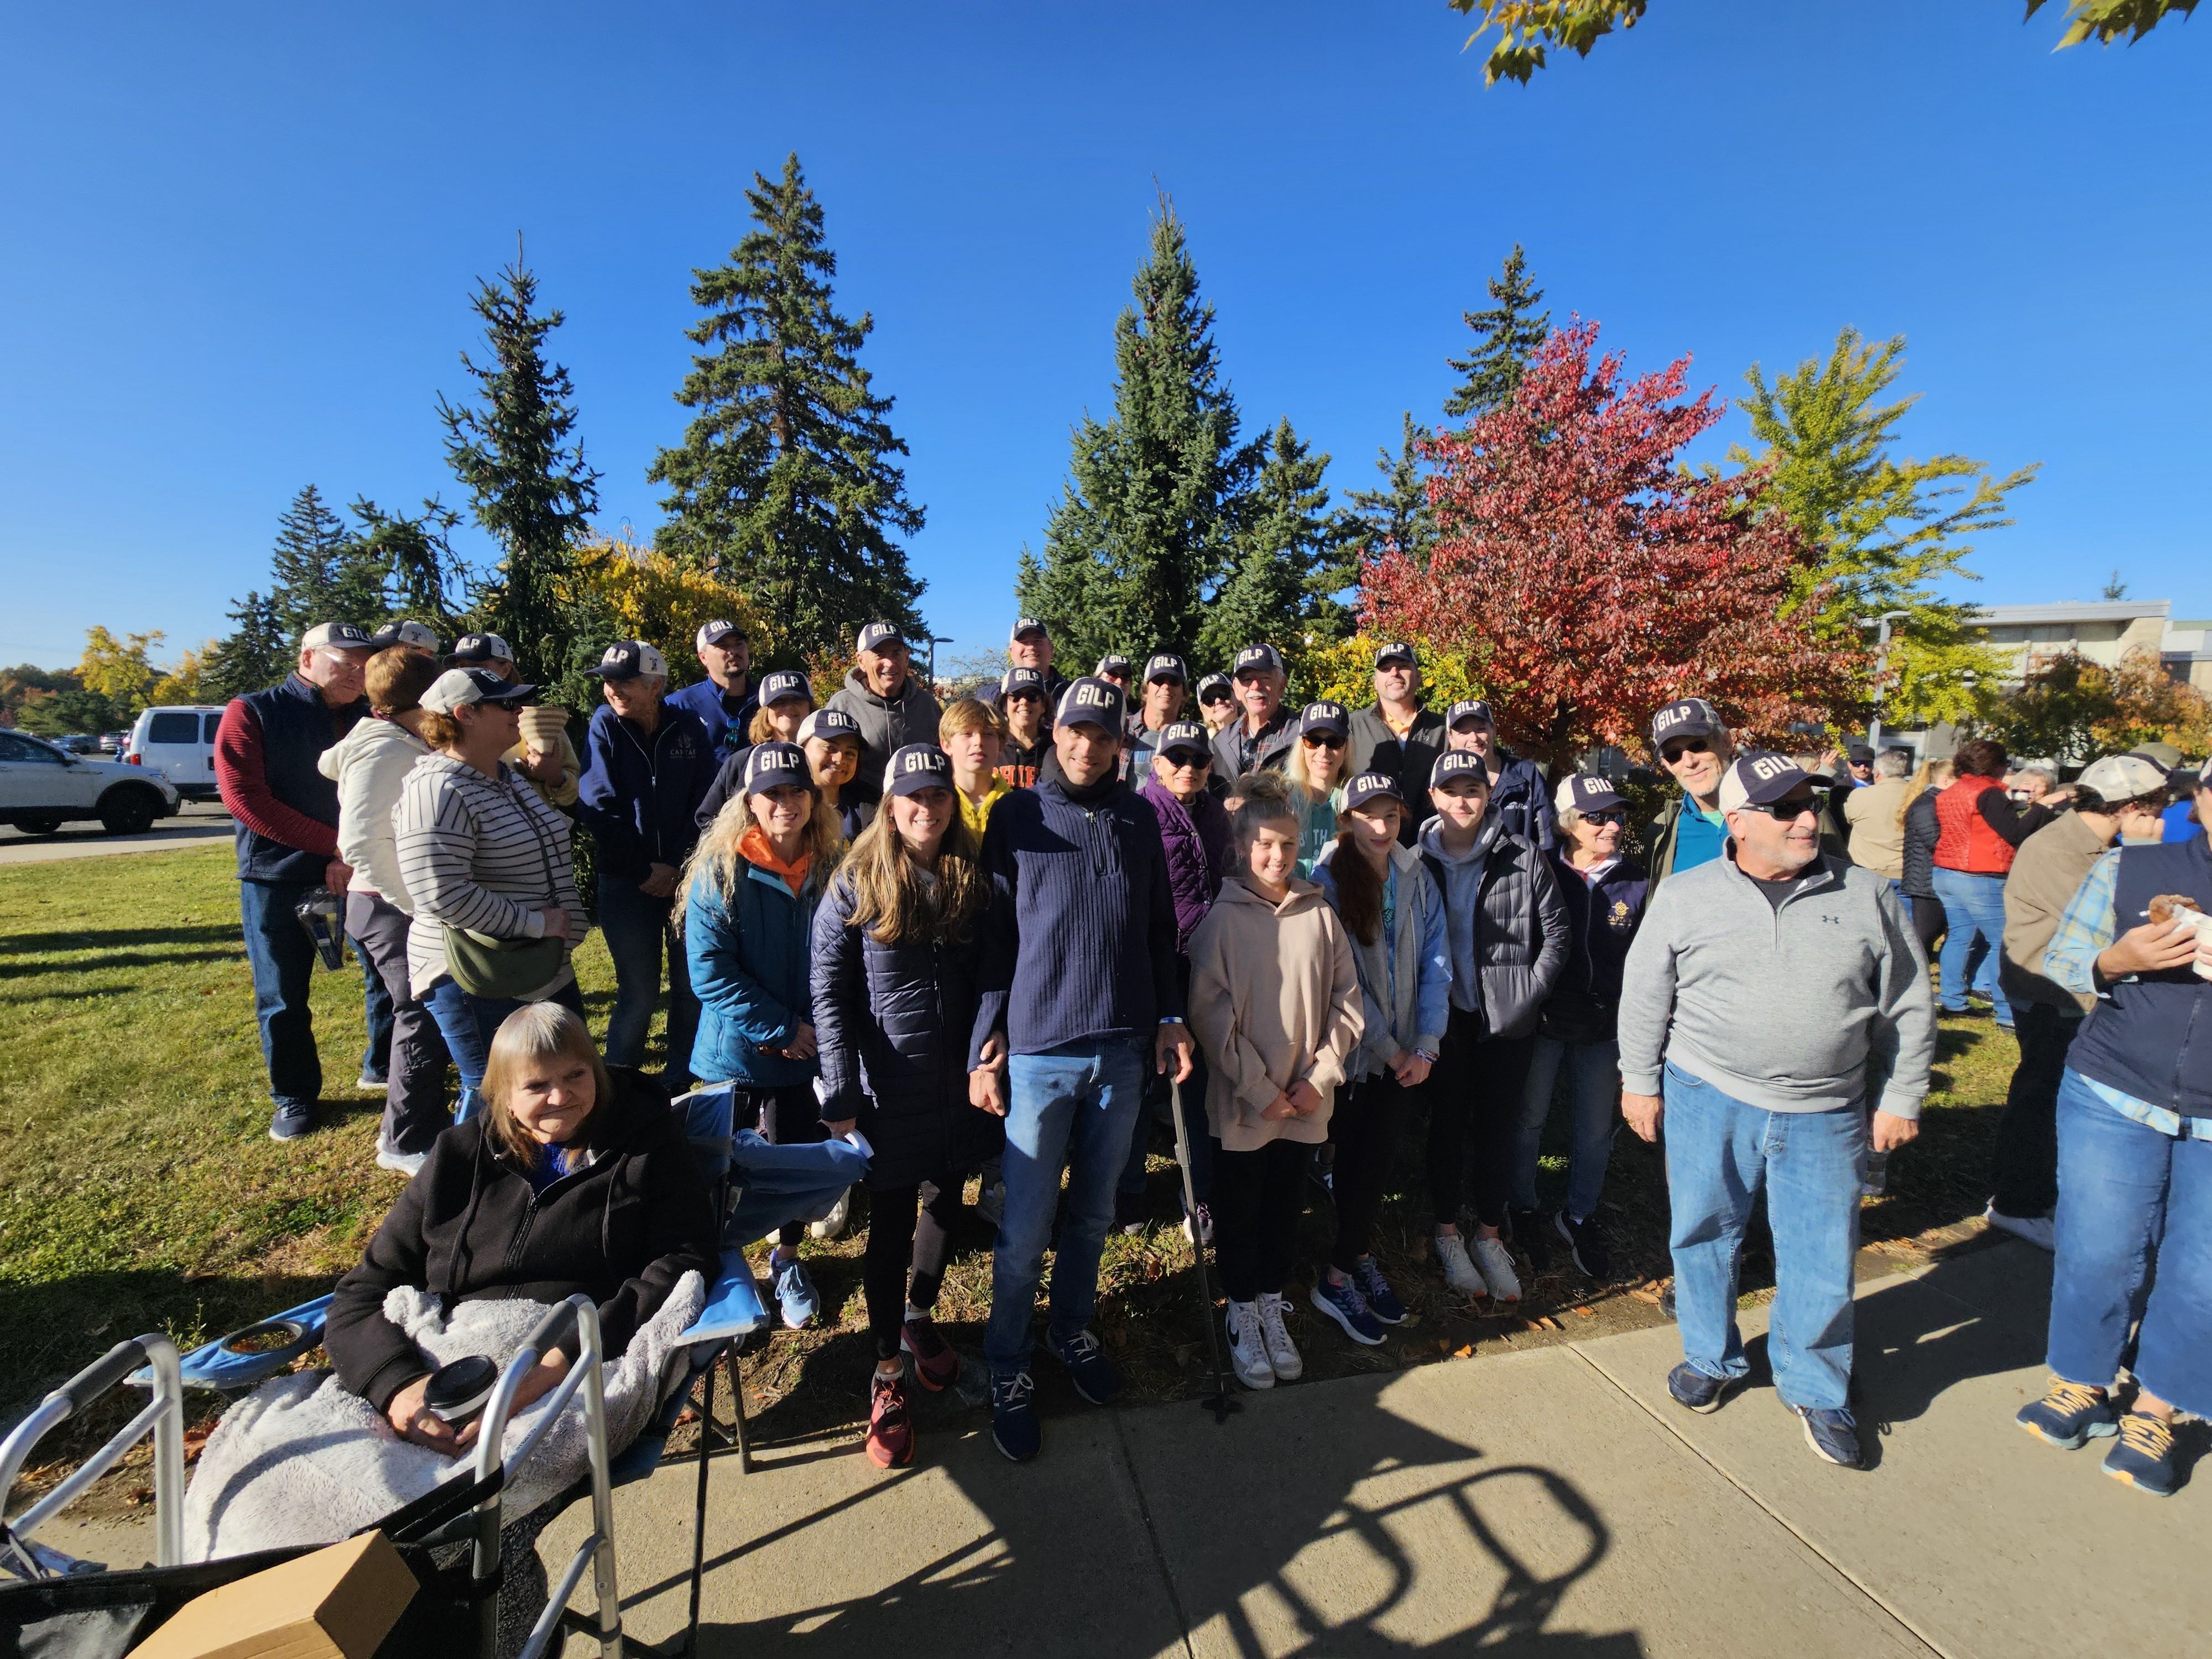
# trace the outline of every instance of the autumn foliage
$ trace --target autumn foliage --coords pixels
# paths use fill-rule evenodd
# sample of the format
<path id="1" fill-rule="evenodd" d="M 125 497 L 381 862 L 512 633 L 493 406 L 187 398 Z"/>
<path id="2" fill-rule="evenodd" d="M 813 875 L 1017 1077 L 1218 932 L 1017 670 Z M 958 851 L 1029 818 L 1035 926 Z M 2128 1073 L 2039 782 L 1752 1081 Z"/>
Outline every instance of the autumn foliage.
<path id="1" fill-rule="evenodd" d="M 1680 468 L 1680 451 L 1722 417 L 1711 390 L 1686 402 L 1686 356 L 1660 373 L 1627 379 L 1619 353 L 1594 361 L 1598 327 L 1580 321 L 1550 336 L 1509 404 L 1425 441 L 1439 534 L 1426 563 L 1395 548 L 1374 551 L 1363 565 L 1363 631 L 1382 637 L 1418 636 L 1460 653 L 1494 706 L 1501 737 L 1521 751 L 1557 766 L 1601 744 L 1642 750 L 1652 712 L 1676 696 L 1705 696 L 1747 738 L 1780 740 L 1794 720 L 1825 721 L 1856 711 L 1869 663 L 1853 642 L 1821 642 L 1813 632 L 1818 600 L 1791 605 L 1797 534 L 1783 514 L 1758 514 L 1767 476 L 1756 469 L 1724 477 L 1694 475 Z"/>

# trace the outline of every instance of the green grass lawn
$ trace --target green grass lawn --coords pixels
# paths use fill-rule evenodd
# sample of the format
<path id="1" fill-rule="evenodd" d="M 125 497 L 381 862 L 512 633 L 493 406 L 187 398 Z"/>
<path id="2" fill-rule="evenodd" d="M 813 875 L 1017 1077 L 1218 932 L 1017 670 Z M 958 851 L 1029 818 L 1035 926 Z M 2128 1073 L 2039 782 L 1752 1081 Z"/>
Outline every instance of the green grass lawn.
<path id="1" fill-rule="evenodd" d="M 364 1036 L 359 970 L 315 974 L 313 1006 L 325 1065 L 329 1126 L 301 1143 L 272 1143 L 228 847 L 0 868 L 0 1418 L 125 1336 L 164 1328 L 186 1345 L 321 1292 L 356 1255 L 400 1186 L 372 1162 L 380 1099 L 351 1091 Z M 1450 1297 L 1425 1265 L 1414 1123 L 1407 1126 L 1397 1192 L 1384 1212 L 1377 1252 L 1406 1292 L 1415 1319 L 1382 1349 L 1355 1349 L 1309 1316 L 1299 1328 L 1312 1376 L 1344 1375 L 1656 1322 L 1651 1282 L 1665 1273 L 1663 1174 L 1659 1153 L 1624 1134 L 1617 1140 L 1607 1205 L 1621 1282 L 1600 1291 L 1561 1261 L 1530 1283 L 1522 1308 L 1496 1316 Z M 1892 1160 L 1890 1195 L 1864 1212 L 1870 1248 L 1907 1257 L 1954 1238 L 1983 1206 L 1990 1144 L 2016 1050 L 1985 1020 L 1949 1023 L 1922 1139 Z M 825 1432 L 858 1419 L 869 1354 L 860 1294 L 859 1238 L 806 1247 L 833 1318 L 818 1329 L 777 1339 L 744 1363 L 748 1391 L 767 1434 Z M 1099 1325 L 1139 1399 L 1168 1398 L 1198 1388 L 1205 1352 L 1188 1247 L 1164 1224 L 1139 1237 L 1109 1240 Z M 988 1238 L 976 1228 L 963 1236 L 939 1312 L 956 1343 L 976 1351 L 988 1302 Z M 596 934 L 577 958 L 594 1027 L 602 1030 L 613 980 Z M 1151 1196 L 1157 1218 L 1175 1214 L 1172 1160 L 1155 1154 Z M 1770 1266 L 1755 1243 L 1746 1257 L 1747 1293 L 1769 1284 Z M 1547 1145 L 1543 1196 L 1556 1201 L 1565 1165 Z M 1305 1218 L 1308 1243 L 1321 1249 L 1329 1211 L 1322 1201 Z M 1043 1378 L 1048 1408 L 1065 1389 Z"/>

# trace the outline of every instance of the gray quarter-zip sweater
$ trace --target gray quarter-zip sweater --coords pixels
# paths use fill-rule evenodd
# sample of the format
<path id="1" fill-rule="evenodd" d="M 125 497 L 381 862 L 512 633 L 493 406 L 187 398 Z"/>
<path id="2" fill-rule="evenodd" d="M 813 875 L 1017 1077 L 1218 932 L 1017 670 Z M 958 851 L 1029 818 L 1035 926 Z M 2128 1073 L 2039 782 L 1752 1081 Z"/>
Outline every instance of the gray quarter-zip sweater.
<path id="1" fill-rule="evenodd" d="M 1882 878 L 1824 852 L 1778 908 L 1736 866 L 1732 848 L 1722 858 L 1659 883 L 1626 961 L 1619 1022 L 1620 1066 L 1626 1091 L 1657 1096 L 1667 1062 L 1748 1105 L 1773 1111 L 1818 1111 L 1854 1105 L 1871 1097 L 1882 1112 L 1916 1119 L 1929 1085 L 1936 1024 L 1928 966 L 1904 908 Z"/>

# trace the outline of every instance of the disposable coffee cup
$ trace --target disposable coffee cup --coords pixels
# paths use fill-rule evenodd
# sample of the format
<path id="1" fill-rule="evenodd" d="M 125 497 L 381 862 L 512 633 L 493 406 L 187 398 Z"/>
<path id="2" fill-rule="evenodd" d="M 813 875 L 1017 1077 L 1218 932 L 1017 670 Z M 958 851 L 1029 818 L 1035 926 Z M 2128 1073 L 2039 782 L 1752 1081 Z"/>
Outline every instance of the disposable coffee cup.
<path id="1" fill-rule="evenodd" d="M 2172 919 L 2171 936 L 2193 934 L 2201 945 L 2208 932 L 2212 930 L 2212 913 L 2185 910 L 2177 912 Z M 2193 969 L 2198 976 L 2212 981 L 2212 968 L 2201 956 L 2192 963 Z"/>

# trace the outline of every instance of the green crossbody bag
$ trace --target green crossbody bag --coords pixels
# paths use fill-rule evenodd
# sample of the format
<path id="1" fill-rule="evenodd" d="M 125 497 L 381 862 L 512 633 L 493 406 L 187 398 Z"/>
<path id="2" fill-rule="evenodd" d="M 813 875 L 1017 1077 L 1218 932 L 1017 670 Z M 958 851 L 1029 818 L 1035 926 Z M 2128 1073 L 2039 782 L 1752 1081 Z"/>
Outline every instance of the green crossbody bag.
<path id="1" fill-rule="evenodd" d="M 519 999 L 545 986 L 560 973 L 564 959 L 565 941 L 556 938 L 503 938 L 443 924 L 446 957 L 451 976 L 462 991 L 471 995 L 502 1000 Z M 551 872 L 551 858 L 534 813 L 526 805 L 521 809 L 540 850 L 548 908 L 560 908 Z"/>

